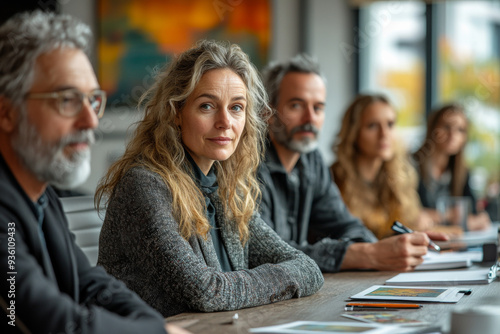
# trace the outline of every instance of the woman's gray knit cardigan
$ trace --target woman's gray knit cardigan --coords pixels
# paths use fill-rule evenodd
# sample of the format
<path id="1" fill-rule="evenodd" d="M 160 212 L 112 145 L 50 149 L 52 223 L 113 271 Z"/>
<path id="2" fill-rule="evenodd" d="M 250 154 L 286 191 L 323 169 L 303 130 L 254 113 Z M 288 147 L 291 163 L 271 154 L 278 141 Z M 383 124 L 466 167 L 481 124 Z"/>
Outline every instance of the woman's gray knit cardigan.
<path id="1" fill-rule="evenodd" d="M 173 217 L 171 192 L 159 175 L 144 168 L 136 167 L 126 173 L 116 188 L 108 206 L 100 237 L 98 264 L 102 265 L 109 273 L 122 280 L 142 298 L 166 317 L 188 311 L 202 311 L 206 312 L 241 309 L 314 294 L 322 287 L 324 280 L 319 268 L 307 255 L 287 245 L 256 213 L 249 224 L 250 237 L 243 248 L 236 228 L 220 214 L 222 210 L 221 204 L 215 193 L 211 198 L 216 208 L 216 220 L 221 229 L 222 240 L 227 251 L 233 272 L 222 272 L 209 234 L 207 240 L 194 236 L 187 241 L 178 233 L 178 224 Z"/>

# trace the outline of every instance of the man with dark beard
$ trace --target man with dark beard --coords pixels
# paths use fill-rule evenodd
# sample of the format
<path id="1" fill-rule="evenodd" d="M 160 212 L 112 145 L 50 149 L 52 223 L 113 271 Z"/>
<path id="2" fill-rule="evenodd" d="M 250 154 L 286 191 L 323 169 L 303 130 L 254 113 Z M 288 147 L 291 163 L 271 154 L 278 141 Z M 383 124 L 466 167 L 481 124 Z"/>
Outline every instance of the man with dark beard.
<path id="1" fill-rule="evenodd" d="M 262 217 L 282 238 L 314 259 L 323 272 L 333 272 L 350 269 L 366 269 L 409 271 L 423 261 L 422 256 L 426 254 L 429 238 L 425 233 L 416 233 L 394 236 L 378 241 L 370 231 L 356 218 L 351 215 L 345 205 L 338 189 L 332 181 L 328 167 L 324 163 L 320 153 L 317 149 L 317 137 L 324 120 L 326 93 L 325 81 L 317 63 L 308 56 L 298 55 L 287 62 L 270 64 L 264 72 L 264 79 L 270 102 L 276 113 L 269 121 L 269 138 L 265 161 L 259 168 L 259 178 L 261 182 L 262 198 L 260 208 Z"/>
<path id="2" fill-rule="evenodd" d="M 90 171 L 89 146 L 94 140 L 94 130 L 105 109 L 106 93 L 100 89 L 87 55 L 91 33 L 89 27 L 67 16 L 59 16 L 38 11 L 31 14 L 21 14 L 7 21 L 0 29 L 0 272 L 0 302 L 1 310 L 0 333 L 165 333 L 164 319 L 121 282 L 106 274 L 102 267 L 91 267 L 83 252 L 76 246 L 60 203 L 50 184 L 66 189 L 84 182 Z"/>

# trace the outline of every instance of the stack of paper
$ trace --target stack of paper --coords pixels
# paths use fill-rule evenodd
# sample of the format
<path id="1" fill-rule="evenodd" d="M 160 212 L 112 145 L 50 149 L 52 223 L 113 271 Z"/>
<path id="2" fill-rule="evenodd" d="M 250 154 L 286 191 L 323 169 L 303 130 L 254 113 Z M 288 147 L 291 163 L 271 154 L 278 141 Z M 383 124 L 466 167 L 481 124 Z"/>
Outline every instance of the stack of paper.
<path id="1" fill-rule="evenodd" d="M 470 247 L 473 246 L 480 246 L 486 243 L 493 243 L 497 242 L 498 238 L 498 230 L 500 227 L 499 223 L 493 223 L 489 229 L 480 231 L 471 231 L 465 232 L 460 237 L 454 238 L 448 241 L 436 241 L 436 244 L 442 248 L 442 249 Z"/>
<path id="2" fill-rule="evenodd" d="M 470 251 L 458 252 L 440 252 L 442 253 L 428 252 L 424 257 L 424 262 L 416 267 L 415 270 L 429 270 L 446 269 L 450 269 L 468 267 L 472 266 L 472 262 L 481 262 L 483 255 L 482 250 L 468 250 Z"/>
<path id="3" fill-rule="evenodd" d="M 491 283 L 497 276 L 489 277 L 490 268 L 482 268 L 484 269 L 457 271 L 443 271 L 419 273 L 401 273 L 384 282 L 389 285 L 406 285 L 417 286 L 440 285 L 444 285 L 448 286 L 457 285 L 486 284 Z"/>

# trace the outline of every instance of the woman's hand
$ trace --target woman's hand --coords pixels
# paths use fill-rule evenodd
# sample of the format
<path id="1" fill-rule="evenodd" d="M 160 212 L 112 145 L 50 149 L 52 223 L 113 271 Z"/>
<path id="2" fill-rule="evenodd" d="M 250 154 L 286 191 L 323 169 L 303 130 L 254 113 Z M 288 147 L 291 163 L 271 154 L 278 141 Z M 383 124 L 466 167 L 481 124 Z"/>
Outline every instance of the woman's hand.
<path id="1" fill-rule="evenodd" d="M 491 225 L 491 221 L 489 215 L 485 212 L 484 211 L 474 215 L 469 215 L 468 218 L 467 225 L 468 229 L 472 231 L 488 229 Z"/>
<path id="2" fill-rule="evenodd" d="M 435 218 L 428 210 L 421 210 L 417 218 L 417 224 L 415 230 L 420 231 L 425 231 L 429 230 L 433 228 L 437 222 Z"/>

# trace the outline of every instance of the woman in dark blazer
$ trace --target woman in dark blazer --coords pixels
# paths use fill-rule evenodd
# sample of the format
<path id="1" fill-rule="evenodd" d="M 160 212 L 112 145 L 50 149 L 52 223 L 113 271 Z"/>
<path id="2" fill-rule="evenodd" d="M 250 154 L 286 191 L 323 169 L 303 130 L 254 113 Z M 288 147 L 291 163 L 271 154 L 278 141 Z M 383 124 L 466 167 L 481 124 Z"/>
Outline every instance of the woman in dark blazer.
<path id="1" fill-rule="evenodd" d="M 467 222 L 467 228 L 471 230 L 478 230 L 488 228 L 491 224 L 488 214 L 483 211 L 479 213 L 476 206 L 477 201 L 469 184 L 469 172 L 465 160 L 465 149 L 468 132 L 468 121 L 463 107 L 457 104 L 452 103 L 444 105 L 430 114 L 428 120 L 426 137 L 422 145 L 413 155 L 416 166 L 420 176 L 418 190 L 422 204 L 434 218 L 438 222 L 440 218 L 436 210 L 437 198 L 443 196 L 457 196 L 470 198 L 472 206 Z"/>
<path id="2" fill-rule="evenodd" d="M 100 237 L 99 262 L 110 273 L 123 280 L 146 301 L 166 316 L 188 311 L 215 311 L 232 310 L 261 305 L 315 293 L 323 284 L 322 274 L 313 260 L 284 242 L 260 218 L 256 210 L 259 187 L 256 177 L 256 171 L 261 159 L 265 134 L 265 119 L 270 112 L 265 91 L 256 70 L 238 46 L 209 41 L 203 41 L 173 60 L 142 99 L 145 114 L 123 156 L 110 169 L 97 190 L 97 202 L 107 200 L 106 216 Z"/>

